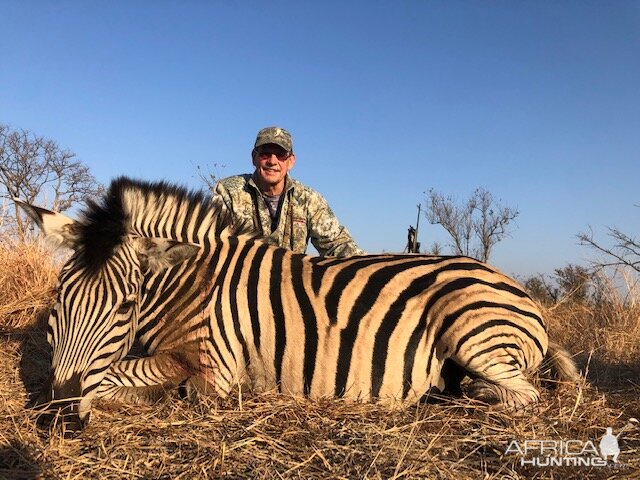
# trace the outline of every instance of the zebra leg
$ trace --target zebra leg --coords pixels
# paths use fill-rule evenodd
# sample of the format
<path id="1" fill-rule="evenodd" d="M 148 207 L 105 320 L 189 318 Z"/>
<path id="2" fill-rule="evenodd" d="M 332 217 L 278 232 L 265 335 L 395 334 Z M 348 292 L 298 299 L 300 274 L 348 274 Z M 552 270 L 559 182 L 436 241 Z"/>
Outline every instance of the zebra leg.
<path id="1" fill-rule="evenodd" d="M 444 394 L 449 396 L 458 397 L 462 396 L 461 382 L 468 373 L 451 359 L 446 359 L 443 364 L 443 366 L 440 374 L 444 382 L 445 386 L 443 393 Z"/>
<path id="2" fill-rule="evenodd" d="M 215 382 L 205 373 L 201 373 L 201 374 L 190 377 L 180 384 L 178 392 L 181 398 L 187 400 L 194 401 L 201 396 L 210 396 L 214 394 L 224 398 L 228 393 L 225 391 L 220 391 L 215 388 Z"/>
<path id="3" fill-rule="evenodd" d="M 195 369 L 191 367 L 189 362 L 181 355 L 171 352 L 162 352 L 149 357 L 125 360 L 115 363 L 109 370 L 99 388 L 97 394 L 101 398 L 123 401 L 129 403 L 154 403 L 164 396 L 166 391 L 176 387 L 182 382 L 196 373 Z"/>
<path id="4" fill-rule="evenodd" d="M 440 377 L 435 385 L 431 386 L 427 392 L 419 399 L 423 403 L 441 403 L 448 400 L 446 397 L 461 397 L 463 393 L 461 386 L 461 382 L 467 374 L 466 371 L 449 358 L 443 362 L 440 372 Z"/>

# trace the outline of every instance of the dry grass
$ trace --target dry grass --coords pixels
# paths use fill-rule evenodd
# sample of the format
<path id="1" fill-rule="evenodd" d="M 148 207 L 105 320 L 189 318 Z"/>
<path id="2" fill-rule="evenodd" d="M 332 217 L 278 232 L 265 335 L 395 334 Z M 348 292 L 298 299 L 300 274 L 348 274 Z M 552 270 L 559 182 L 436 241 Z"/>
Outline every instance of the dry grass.
<path id="1" fill-rule="evenodd" d="M 519 454 L 504 455 L 509 442 L 540 439 L 592 441 L 596 446 L 609 425 L 617 434 L 631 417 L 640 417 L 640 306 L 620 298 L 601 310 L 563 303 L 549 311 L 551 334 L 577 354 L 580 365 L 588 368 L 588 382 L 543 390 L 542 401 L 534 410 L 518 415 L 492 411 L 463 400 L 398 409 L 371 404 L 352 404 L 339 400 L 312 401 L 275 394 L 220 400 L 201 399 L 194 404 L 171 397 L 154 406 L 97 405 L 88 429 L 75 439 L 63 440 L 57 433 L 50 436 L 36 429 L 32 411 L 26 408 L 28 393 L 37 390 L 46 372 L 46 350 L 43 331 L 35 320 L 37 312 L 49 304 L 56 271 L 40 250 L 0 246 L 0 478 L 106 478 L 161 478 L 172 479 L 211 478 L 385 478 L 487 479 L 570 478 L 640 478 L 640 431 L 633 427 L 620 435 L 621 467 L 542 467 L 522 466 Z"/>
<path id="2" fill-rule="evenodd" d="M 52 254 L 37 244 L 26 244 L 15 243 L 0 237 L 0 328 L 19 328 L 31 323 L 38 312 L 47 307 L 51 300 L 51 290 L 55 285 L 58 274 L 58 270 L 52 260 Z"/>

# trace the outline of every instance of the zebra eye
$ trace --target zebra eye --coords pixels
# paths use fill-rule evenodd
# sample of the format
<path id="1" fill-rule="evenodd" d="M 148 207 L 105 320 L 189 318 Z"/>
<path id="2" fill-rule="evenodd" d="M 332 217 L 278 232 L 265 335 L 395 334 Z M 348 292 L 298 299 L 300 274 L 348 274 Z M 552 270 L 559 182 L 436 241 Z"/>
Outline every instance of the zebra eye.
<path id="1" fill-rule="evenodd" d="M 118 307 L 117 313 L 122 315 L 127 314 L 130 312 L 133 307 L 134 307 L 135 303 L 134 301 L 127 301 L 123 302 L 119 308 Z"/>

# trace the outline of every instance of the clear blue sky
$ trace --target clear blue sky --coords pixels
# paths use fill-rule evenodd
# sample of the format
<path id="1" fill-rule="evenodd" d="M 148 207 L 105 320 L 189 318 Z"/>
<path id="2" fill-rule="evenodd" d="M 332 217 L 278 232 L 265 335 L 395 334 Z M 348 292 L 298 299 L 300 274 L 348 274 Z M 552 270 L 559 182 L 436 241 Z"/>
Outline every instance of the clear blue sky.
<path id="1" fill-rule="evenodd" d="M 520 212 L 511 237 L 497 245 L 491 261 L 509 274 L 524 275 L 549 272 L 568 263 L 582 263 L 593 255 L 574 238 L 590 224 L 604 242 L 607 224 L 637 235 L 640 196 L 640 1 L 476 1 L 348 1 L 306 2 L 152 1 L 116 2 L 0 0 L 0 122 L 53 139 L 78 155 L 103 184 L 121 173 L 146 179 L 167 179 L 194 187 L 200 186 L 195 166 L 225 165 L 215 172 L 222 176 L 251 171 L 250 152 L 257 130 L 268 125 L 280 125 L 292 131 L 297 158 L 293 176 L 323 193 L 360 245 L 369 252 L 403 250 L 408 226 L 416 223 L 416 206 L 430 187 L 465 199 L 476 187 L 483 187 Z M 423 217 L 420 223 L 420 240 L 424 246 L 447 237 Z"/>

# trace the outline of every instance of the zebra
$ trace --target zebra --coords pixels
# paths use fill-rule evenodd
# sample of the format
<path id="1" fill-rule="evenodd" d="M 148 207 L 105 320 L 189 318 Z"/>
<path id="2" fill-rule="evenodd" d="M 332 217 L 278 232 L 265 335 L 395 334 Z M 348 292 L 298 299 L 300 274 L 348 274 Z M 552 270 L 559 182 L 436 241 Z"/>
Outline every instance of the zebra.
<path id="1" fill-rule="evenodd" d="M 268 244 L 241 226 L 232 224 L 224 206 L 214 197 L 165 182 L 148 182 L 119 176 L 99 202 L 89 201 L 78 220 L 19 201 L 15 202 L 34 219 L 47 238 L 73 252 L 59 273 L 56 302 L 48 318 L 47 339 L 52 351 L 50 379 L 37 403 L 47 406 L 46 420 L 56 415 L 70 435 L 82 429 L 89 419 L 92 399 L 103 398 L 130 401 L 154 401 L 163 391 L 184 385 L 206 394 L 227 396 L 237 387 L 257 392 L 272 390 L 313 398 L 342 397 L 355 401 L 415 403 L 437 393 L 459 395 L 462 378 L 471 377 L 467 396 L 505 408 L 522 408 L 539 400 L 539 391 L 526 376 L 548 358 L 561 380 L 576 380 L 579 374 L 567 351 L 549 340 L 541 309 L 516 282 L 487 264 L 468 257 L 403 254 L 376 254 L 342 258 L 305 256 Z M 126 357 L 136 340 L 147 355 L 137 358 Z"/>

